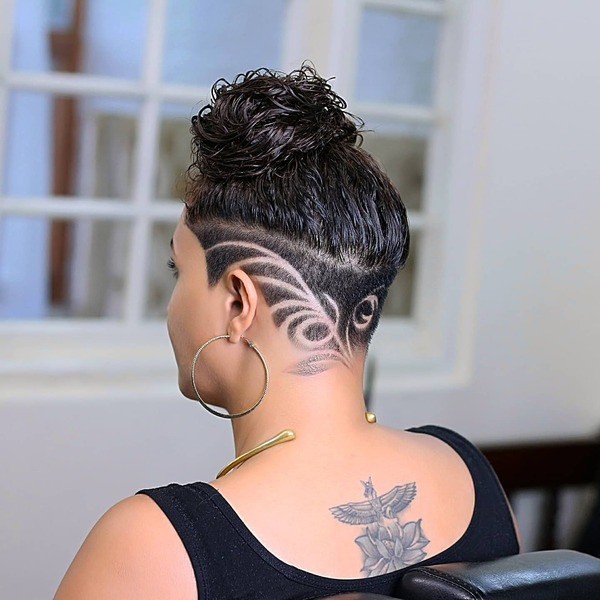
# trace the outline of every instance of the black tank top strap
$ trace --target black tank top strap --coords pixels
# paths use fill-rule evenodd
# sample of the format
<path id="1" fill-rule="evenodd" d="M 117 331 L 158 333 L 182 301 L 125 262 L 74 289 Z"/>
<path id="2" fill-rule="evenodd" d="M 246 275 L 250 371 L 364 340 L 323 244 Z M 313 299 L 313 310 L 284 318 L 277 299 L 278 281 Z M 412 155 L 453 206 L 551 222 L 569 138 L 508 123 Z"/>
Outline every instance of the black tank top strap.
<path id="1" fill-rule="evenodd" d="M 208 496 L 203 497 L 195 493 L 186 485 L 172 483 L 165 486 L 156 488 L 139 490 L 135 493 L 150 496 L 167 517 L 180 538 L 190 559 L 195 575 L 198 593 L 198 598 L 209 598 L 209 587 L 207 577 L 204 570 L 209 563 L 202 537 L 198 533 L 203 530 L 219 529 L 219 524 L 215 522 L 216 512 L 203 510 L 203 506 L 208 500 Z M 193 503 L 194 511 L 189 511 L 189 505 Z"/>
<path id="2" fill-rule="evenodd" d="M 215 496 L 222 500 L 215 489 L 203 481 L 183 485 L 174 483 L 158 488 L 140 490 L 135 493 L 149 495 L 167 516 L 183 543 L 191 562 L 195 575 L 199 600 L 217 600 L 263 598 L 286 599 L 316 598 L 326 594 L 320 594 L 314 586 L 291 580 L 283 575 L 280 570 L 272 566 L 261 554 L 259 544 L 250 544 L 239 532 L 241 522 L 232 522 L 232 515 L 228 515 L 215 500 Z"/>
<path id="3" fill-rule="evenodd" d="M 406 431 L 429 434 L 435 436 L 451 446 L 461 457 L 469 469 L 473 480 L 475 491 L 475 505 L 472 519 L 466 532 L 458 542 L 439 556 L 440 560 L 448 553 L 460 553 L 465 561 L 481 561 L 519 553 L 519 547 L 517 535 L 507 499 L 497 475 L 488 460 L 478 447 L 460 434 L 446 427 L 434 425 L 408 428 Z"/>

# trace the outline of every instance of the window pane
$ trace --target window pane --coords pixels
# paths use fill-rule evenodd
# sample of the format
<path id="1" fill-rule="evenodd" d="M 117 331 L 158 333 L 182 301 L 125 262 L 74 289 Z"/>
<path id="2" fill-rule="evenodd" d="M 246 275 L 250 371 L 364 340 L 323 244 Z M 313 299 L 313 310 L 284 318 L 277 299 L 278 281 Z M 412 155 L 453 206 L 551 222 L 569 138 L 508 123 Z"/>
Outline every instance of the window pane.
<path id="1" fill-rule="evenodd" d="M 191 160 L 191 136 L 190 132 L 191 118 L 208 100 L 203 98 L 195 106 L 174 104 L 162 105 L 161 110 L 161 122 L 158 155 L 156 179 L 156 199 L 166 199 L 170 198 L 179 199 L 184 197 L 186 172 Z"/>
<path id="2" fill-rule="evenodd" d="M 123 316 L 125 277 L 130 245 L 130 224 L 125 222 L 80 218 L 70 221 L 56 220 L 40 217 L 7 216 L 0 220 L 0 278 L 3 292 L 0 298 L 0 319 L 43 319 L 55 317 L 102 317 L 119 318 Z"/>
<path id="3" fill-rule="evenodd" d="M 41 93 L 16 91 L 9 94 L 5 159 L 3 167 L 3 194 L 11 196 L 43 196 L 47 195 L 107 197 L 129 199 L 132 192 L 133 162 L 140 104 L 135 101 L 101 97 L 60 96 Z"/>
<path id="4" fill-rule="evenodd" d="M 408 210 L 421 211 L 423 207 L 422 193 L 425 176 L 425 162 L 428 139 L 425 133 L 417 128 L 406 127 L 404 132 L 387 133 L 365 132 L 362 147 L 380 161 L 386 172 L 399 191 L 403 202 Z"/>
<path id="5" fill-rule="evenodd" d="M 356 98 L 363 101 L 387 103 L 401 103 L 421 105 L 432 105 L 436 58 L 441 22 L 434 18 L 375 9 L 364 9 L 362 15 L 356 87 Z"/>
<path id="6" fill-rule="evenodd" d="M 209 86 L 222 77 L 230 81 L 236 74 L 260 67 L 281 69 L 281 62 L 285 12 L 287 0 L 218 0 L 170 0 L 167 14 L 163 76 L 166 82 Z"/>
<path id="7" fill-rule="evenodd" d="M 409 256 L 404 267 L 398 274 L 396 278 L 390 287 L 382 312 L 382 316 L 387 317 L 410 317 L 413 311 L 415 280 L 420 251 L 421 237 L 419 232 L 415 231 L 411 231 L 411 235 L 409 252 Z"/>
<path id="8" fill-rule="evenodd" d="M 90 155 L 82 154 L 81 172 L 82 180 L 80 188 L 81 195 L 91 195 L 96 197 L 115 198 L 130 200 L 133 193 L 134 159 L 138 134 L 138 117 L 140 106 L 139 102 L 113 99 L 97 98 L 87 104 L 87 110 L 84 114 L 82 126 L 82 135 L 86 133 L 85 128 L 89 129 L 87 142 Z M 149 172 L 145 176 L 152 177 Z"/>
<path id="9" fill-rule="evenodd" d="M 166 310 L 175 282 L 173 274 L 167 267 L 167 261 L 171 255 L 170 242 L 176 227 L 176 223 L 155 223 L 152 232 L 148 273 L 148 285 L 146 309 L 146 317 L 162 320 L 166 319 Z"/>
<path id="10" fill-rule="evenodd" d="M 77 72 L 122 78 L 140 78 L 146 34 L 149 3 L 145 0 L 94 0 L 87 2 L 78 2 L 74 0 L 16 0 L 13 25 L 12 64 L 13 69 L 33 72 L 48 71 Z M 79 17 L 76 5 L 81 5 L 82 9 Z"/>

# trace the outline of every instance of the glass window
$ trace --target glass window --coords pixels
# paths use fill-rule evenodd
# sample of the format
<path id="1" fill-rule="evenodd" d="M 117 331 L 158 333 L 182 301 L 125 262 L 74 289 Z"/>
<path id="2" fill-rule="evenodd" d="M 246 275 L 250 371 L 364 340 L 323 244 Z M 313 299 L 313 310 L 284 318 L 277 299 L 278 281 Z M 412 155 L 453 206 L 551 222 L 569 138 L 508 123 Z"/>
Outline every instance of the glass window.
<path id="1" fill-rule="evenodd" d="M 170 104 L 161 106 L 161 116 L 156 181 L 156 199 L 183 199 L 185 188 L 185 174 L 190 163 L 191 153 L 191 136 L 190 132 L 191 118 L 207 102 L 199 102 L 195 106 Z"/>
<path id="2" fill-rule="evenodd" d="M 168 4 L 163 69 L 163 80 L 169 83 L 209 86 L 221 77 L 230 81 L 236 74 L 260 67 L 281 69 L 281 63 L 286 0 L 246 0 L 242 3 L 237 0 L 170 0 Z"/>
<path id="3" fill-rule="evenodd" d="M 328 4 L 298 0 L 167 0 L 163 2 L 99 0 L 14 0 L 10 54 L 0 61 L 0 114 L 4 135 L 0 154 L 0 319 L 41 321 L 27 331 L 52 331 L 47 339 L 61 346 L 63 332 L 77 339 L 80 323 L 73 329 L 69 320 L 86 318 L 85 328 L 108 327 L 108 320 L 120 320 L 139 335 L 147 335 L 164 316 L 174 280 L 166 266 L 170 240 L 182 208 L 185 174 L 190 162 L 190 119 L 208 100 L 209 86 L 222 77 L 230 81 L 236 74 L 262 67 L 291 70 L 309 56 L 322 74 L 335 64 L 350 110 L 366 120 L 364 147 L 382 163 L 415 218 L 411 231 L 411 254 L 390 290 L 384 309 L 387 330 L 416 331 L 411 321 L 421 297 L 415 283 L 423 284 L 418 257 L 429 257 L 428 185 L 430 145 L 439 135 L 435 94 L 438 45 L 445 14 L 432 3 L 412 3 L 366 0 Z M 339 25 L 355 5 L 360 13 L 357 35 L 342 36 L 344 45 L 332 43 Z M 130 330 L 117 326 L 114 346 L 131 343 Z"/>
<path id="4" fill-rule="evenodd" d="M 82 217 L 68 220 L 33 217 L 9 216 L 0 220 L 0 279 L 2 283 L 2 294 L 0 298 L 0 317 L 7 319 L 43 319 L 57 317 L 90 318 L 123 318 L 126 269 L 130 247 L 130 223 L 116 220 L 99 220 Z"/>
<path id="5" fill-rule="evenodd" d="M 419 211 L 423 209 L 423 188 L 426 175 L 426 156 L 431 130 L 431 126 L 425 126 L 399 123 L 394 126 L 388 126 L 382 127 L 372 126 L 373 131 L 364 132 L 362 147 L 379 160 L 392 181 L 400 192 L 403 202 L 409 211 Z"/>
<path id="6" fill-rule="evenodd" d="M 76 196 L 130 199 L 132 192 L 133 163 L 137 134 L 140 103 L 136 101 L 109 97 L 92 97 L 50 94 L 25 91 L 14 91 L 9 94 L 6 141 L 3 171 L 3 194 L 14 197 Z"/>
<path id="7" fill-rule="evenodd" d="M 149 12 L 149 2 L 145 0 L 93 0 L 85 3 L 72 0 L 16 0 L 14 4 L 12 68 L 19 71 L 34 72 L 54 71 L 61 72 L 73 72 L 121 78 L 139 79 L 141 75 Z"/>
<path id="8" fill-rule="evenodd" d="M 168 303 L 175 283 L 174 274 L 167 268 L 167 261 L 171 255 L 170 244 L 176 225 L 170 222 L 154 223 L 151 236 L 147 294 L 145 316 L 151 319 L 164 320 Z"/>
<path id="9" fill-rule="evenodd" d="M 404 267 L 398 274 L 389 289 L 382 311 L 382 317 L 402 317 L 406 318 L 410 317 L 413 312 L 415 281 L 418 265 L 421 241 L 421 237 L 417 231 L 411 231 L 409 255 Z"/>
<path id="10" fill-rule="evenodd" d="M 84 127 L 88 129 L 87 140 L 82 137 L 82 143 L 88 142 L 87 151 L 81 151 L 82 163 L 81 174 L 86 176 L 80 183 L 81 194 L 85 196 L 130 200 L 133 194 L 134 162 L 137 141 L 138 121 L 135 115 L 135 103 L 121 102 L 112 106 L 108 103 L 100 103 L 90 109 L 85 115 Z M 82 134 L 87 133 L 83 129 Z"/>
<path id="11" fill-rule="evenodd" d="M 362 13 L 355 96 L 358 100 L 370 102 L 410 104 L 430 106 L 434 103 L 434 89 L 436 58 L 441 24 L 438 18 L 377 9 L 365 8 Z"/>

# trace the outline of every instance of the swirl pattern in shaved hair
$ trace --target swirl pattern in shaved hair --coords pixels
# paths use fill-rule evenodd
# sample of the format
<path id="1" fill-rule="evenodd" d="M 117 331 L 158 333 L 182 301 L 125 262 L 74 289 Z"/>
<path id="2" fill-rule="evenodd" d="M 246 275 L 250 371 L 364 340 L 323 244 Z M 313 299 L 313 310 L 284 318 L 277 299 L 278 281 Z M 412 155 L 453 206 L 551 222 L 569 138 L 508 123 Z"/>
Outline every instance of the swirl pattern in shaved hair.
<path id="1" fill-rule="evenodd" d="M 290 370 L 296 374 L 310 375 L 322 372 L 335 361 L 350 367 L 357 347 L 365 347 L 377 321 L 379 305 L 384 301 L 387 286 L 377 282 L 373 276 L 359 270 L 353 265 L 348 265 L 337 285 L 332 283 L 339 278 L 339 268 L 332 271 L 328 261 L 316 253 L 296 248 L 285 240 L 264 232 L 250 231 L 221 224 L 194 226 L 194 231 L 205 249 L 209 281 L 213 286 L 231 265 L 242 268 L 259 284 L 276 325 L 285 329 L 291 342 L 307 356 Z"/>

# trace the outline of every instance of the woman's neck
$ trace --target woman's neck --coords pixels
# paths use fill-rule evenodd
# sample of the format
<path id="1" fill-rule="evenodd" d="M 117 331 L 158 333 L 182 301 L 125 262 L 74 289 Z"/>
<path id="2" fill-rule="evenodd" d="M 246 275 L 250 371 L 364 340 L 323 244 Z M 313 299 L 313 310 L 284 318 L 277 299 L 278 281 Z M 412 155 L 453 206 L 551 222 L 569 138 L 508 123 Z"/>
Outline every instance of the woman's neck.
<path id="1" fill-rule="evenodd" d="M 318 375 L 307 377 L 285 374 L 273 376 L 266 397 L 256 410 L 232 422 L 236 457 L 286 429 L 292 429 L 296 435 L 296 439 L 284 445 L 293 445 L 297 449 L 318 445 L 320 441 L 331 443 L 336 443 L 334 438 L 345 439 L 373 427 L 365 418 L 365 409 L 362 385 L 362 372 L 355 374 L 343 368 L 333 368 Z"/>

